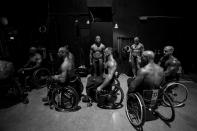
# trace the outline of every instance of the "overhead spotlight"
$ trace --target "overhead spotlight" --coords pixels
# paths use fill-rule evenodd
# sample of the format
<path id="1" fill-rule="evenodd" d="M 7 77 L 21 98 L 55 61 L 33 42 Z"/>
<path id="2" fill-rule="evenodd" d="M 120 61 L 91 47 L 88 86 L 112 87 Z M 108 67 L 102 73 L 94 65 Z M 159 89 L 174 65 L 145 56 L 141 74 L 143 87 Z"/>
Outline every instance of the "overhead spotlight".
<path id="1" fill-rule="evenodd" d="M 119 28 L 117 23 L 116 22 L 114 28 L 117 29 Z"/>
<path id="2" fill-rule="evenodd" d="M 90 21 L 88 20 L 87 19 L 86 24 L 90 24 Z"/>
<path id="3" fill-rule="evenodd" d="M 148 16 L 141 16 L 140 15 L 139 20 L 147 20 L 148 18 Z"/>
<path id="4" fill-rule="evenodd" d="M 76 18 L 75 23 L 78 23 L 80 21 L 77 19 Z"/>

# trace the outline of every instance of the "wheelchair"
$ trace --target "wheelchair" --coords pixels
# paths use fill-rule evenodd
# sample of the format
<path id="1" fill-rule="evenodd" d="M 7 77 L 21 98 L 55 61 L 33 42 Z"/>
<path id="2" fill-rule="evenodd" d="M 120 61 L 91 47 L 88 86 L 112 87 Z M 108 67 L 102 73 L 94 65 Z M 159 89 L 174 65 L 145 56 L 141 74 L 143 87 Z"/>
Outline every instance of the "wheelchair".
<path id="1" fill-rule="evenodd" d="M 186 86 L 178 81 L 171 81 L 173 82 L 169 82 L 163 85 L 162 87 L 164 91 L 170 98 L 172 102 L 174 107 L 181 107 L 183 106 L 185 101 L 187 100 L 188 96 L 188 90 Z M 170 106 L 170 104 L 163 96 L 163 99 L 164 103 L 168 106 Z"/>
<path id="2" fill-rule="evenodd" d="M 84 89 L 83 85 L 79 76 L 77 76 L 73 79 L 69 80 L 70 81 L 66 84 L 59 83 L 50 78 L 49 78 L 47 82 L 48 94 L 47 93 L 48 101 L 49 105 L 51 109 L 54 108 L 59 111 L 73 111 L 77 110 L 79 106 L 78 105 L 81 99 L 83 90 Z"/>
<path id="3" fill-rule="evenodd" d="M 45 87 L 46 87 L 47 83 L 47 80 L 50 75 L 51 75 L 50 71 L 47 68 L 41 67 L 39 68 L 38 68 L 27 73 L 24 71 L 23 70 L 19 71 L 19 78 L 21 83 L 24 87 L 24 89 L 28 90 L 32 89 L 33 86 L 35 88 L 38 89 Z"/>
<path id="4" fill-rule="evenodd" d="M 87 95 L 90 96 L 93 101 L 97 102 L 97 106 L 104 109 L 118 109 L 124 106 L 122 104 L 124 97 L 124 93 L 121 87 L 120 88 L 120 83 L 118 79 L 119 78 L 119 74 L 120 73 L 116 72 L 113 79 L 112 78 L 112 83 L 101 91 L 100 92 L 96 92 L 96 88 L 92 89 L 94 90 L 87 91 Z"/>
<path id="5" fill-rule="evenodd" d="M 146 113 L 147 111 L 151 112 L 153 116 L 159 117 L 161 119 L 166 122 L 172 122 L 175 118 L 175 112 L 172 101 L 171 100 L 169 96 L 164 92 L 163 88 L 158 89 L 144 90 L 143 91 L 132 93 L 127 94 L 126 106 L 125 109 L 126 115 L 129 121 L 134 127 L 138 127 L 143 126 L 146 120 Z M 168 102 L 169 106 L 166 106 L 164 103 L 163 99 L 165 99 L 166 102 Z"/>

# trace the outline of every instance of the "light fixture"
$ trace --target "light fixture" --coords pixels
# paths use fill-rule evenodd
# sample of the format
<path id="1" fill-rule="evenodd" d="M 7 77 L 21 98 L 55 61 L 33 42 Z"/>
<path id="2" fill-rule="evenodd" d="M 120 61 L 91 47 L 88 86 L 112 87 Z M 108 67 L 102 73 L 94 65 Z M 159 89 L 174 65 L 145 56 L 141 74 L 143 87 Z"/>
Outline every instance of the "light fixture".
<path id="1" fill-rule="evenodd" d="M 116 22 L 114 28 L 117 29 L 119 28 L 117 23 Z"/>
<path id="2" fill-rule="evenodd" d="M 75 21 L 75 23 L 78 23 L 79 22 L 77 18 Z"/>
<path id="3" fill-rule="evenodd" d="M 90 21 L 88 20 L 87 19 L 86 24 L 90 24 Z"/>

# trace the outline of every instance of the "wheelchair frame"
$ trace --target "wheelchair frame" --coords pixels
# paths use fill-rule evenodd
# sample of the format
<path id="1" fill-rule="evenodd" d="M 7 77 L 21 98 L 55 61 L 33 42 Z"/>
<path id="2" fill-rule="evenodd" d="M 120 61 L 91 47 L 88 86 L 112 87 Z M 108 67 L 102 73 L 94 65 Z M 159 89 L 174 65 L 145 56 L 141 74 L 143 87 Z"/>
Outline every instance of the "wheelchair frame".
<path id="1" fill-rule="evenodd" d="M 152 92 L 152 94 L 150 94 L 151 97 L 145 99 L 144 96 L 144 95 L 147 90 L 143 91 L 143 95 L 142 96 L 139 92 L 127 94 L 126 106 L 125 109 L 126 115 L 130 123 L 135 127 L 139 127 L 141 126 L 145 123 L 146 119 L 146 112 L 147 108 L 153 115 L 156 115 L 161 119 L 167 122 L 172 122 L 175 118 L 175 111 L 171 100 L 167 94 L 166 94 L 162 88 L 160 89 L 158 89 L 148 90 Z M 165 107 L 169 107 L 171 111 L 171 116 L 168 118 L 164 116 L 157 111 L 156 110 L 159 106 L 163 106 L 163 98 L 165 98 L 166 102 L 167 100 L 169 104 L 170 105 Z M 132 116 L 133 114 L 136 118 L 137 119 L 135 123 L 135 120 L 134 122 Z M 137 104 L 139 107 L 139 108 L 136 106 Z M 137 115 L 140 114 L 140 116 Z M 154 93 L 157 92 L 156 94 Z"/>

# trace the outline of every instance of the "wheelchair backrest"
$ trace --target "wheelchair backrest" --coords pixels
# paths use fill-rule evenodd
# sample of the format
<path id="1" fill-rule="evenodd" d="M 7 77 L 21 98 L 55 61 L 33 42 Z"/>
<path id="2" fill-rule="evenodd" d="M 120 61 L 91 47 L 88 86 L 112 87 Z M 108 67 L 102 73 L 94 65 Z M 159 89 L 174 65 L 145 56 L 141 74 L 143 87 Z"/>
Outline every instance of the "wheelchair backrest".
<path id="1" fill-rule="evenodd" d="M 159 89 L 154 89 L 150 90 L 143 90 L 143 96 L 144 102 L 151 105 L 155 105 L 156 102 L 158 98 L 159 94 Z"/>

